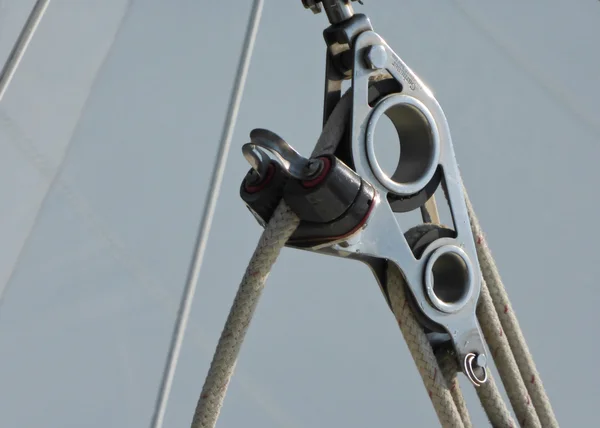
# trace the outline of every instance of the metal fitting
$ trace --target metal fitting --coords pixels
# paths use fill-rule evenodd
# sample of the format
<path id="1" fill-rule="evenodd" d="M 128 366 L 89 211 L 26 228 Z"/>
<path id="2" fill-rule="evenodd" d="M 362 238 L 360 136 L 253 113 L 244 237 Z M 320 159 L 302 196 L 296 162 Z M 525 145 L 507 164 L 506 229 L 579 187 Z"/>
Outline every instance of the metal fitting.
<path id="1" fill-rule="evenodd" d="M 350 0 L 322 0 L 322 4 L 325 9 L 328 19 L 331 24 L 337 24 L 346 21 L 352 17 L 354 13 Z"/>
<path id="2" fill-rule="evenodd" d="M 465 357 L 463 370 L 468 379 L 472 382 L 474 386 L 478 387 L 487 382 L 488 376 L 487 369 L 485 365 L 487 363 L 487 359 L 484 354 L 480 354 L 469 353 Z"/>
<path id="3" fill-rule="evenodd" d="M 487 358 L 485 354 L 480 354 L 475 358 L 474 362 L 477 367 L 485 368 L 487 365 Z"/>
<path id="4" fill-rule="evenodd" d="M 365 53 L 364 58 L 366 63 L 369 68 L 374 69 L 380 69 L 384 68 L 387 63 L 388 57 L 385 47 L 381 45 L 375 45 L 369 47 Z"/>
<path id="5" fill-rule="evenodd" d="M 314 14 L 318 14 L 322 12 L 322 8 L 324 6 L 329 20 L 333 25 L 344 21 L 352 17 L 354 13 L 350 2 L 358 1 L 362 5 L 362 0 L 301 0 L 305 9 L 310 9 Z"/>
<path id="6" fill-rule="evenodd" d="M 320 1 L 312 0 L 302 0 L 303 5 L 305 9 L 310 9 L 314 14 L 318 14 L 322 12 L 321 3 Z"/>
<path id="7" fill-rule="evenodd" d="M 319 174 L 323 168 L 323 161 L 322 161 L 318 159 L 309 159 L 307 164 L 304 167 L 304 171 L 307 175 L 307 176 L 312 178 L 313 177 Z"/>

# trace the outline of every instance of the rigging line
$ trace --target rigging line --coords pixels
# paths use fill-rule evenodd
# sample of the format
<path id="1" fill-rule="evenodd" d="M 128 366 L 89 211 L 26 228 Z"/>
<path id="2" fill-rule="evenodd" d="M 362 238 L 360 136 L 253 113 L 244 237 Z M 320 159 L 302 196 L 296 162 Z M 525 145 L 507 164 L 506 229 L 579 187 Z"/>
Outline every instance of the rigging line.
<path id="1" fill-rule="evenodd" d="M 1 101 L 31 41 L 36 30 L 39 25 L 51 0 L 37 0 L 32 9 L 10 53 L 8 58 L 0 72 L 0 101 Z"/>
<path id="2" fill-rule="evenodd" d="M 191 261 L 185 286 L 181 299 L 176 321 L 160 386 L 151 423 L 151 428 L 161 428 L 162 426 L 178 360 L 186 329 L 208 239 L 224 173 L 225 166 L 249 68 L 251 58 L 260 23 L 264 0 L 254 0 L 248 22 L 243 47 L 239 61 L 235 80 L 229 103 L 220 143 L 212 174 L 211 181 L 205 203 L 204 210 L 196 239 L 194 253 Z"/>

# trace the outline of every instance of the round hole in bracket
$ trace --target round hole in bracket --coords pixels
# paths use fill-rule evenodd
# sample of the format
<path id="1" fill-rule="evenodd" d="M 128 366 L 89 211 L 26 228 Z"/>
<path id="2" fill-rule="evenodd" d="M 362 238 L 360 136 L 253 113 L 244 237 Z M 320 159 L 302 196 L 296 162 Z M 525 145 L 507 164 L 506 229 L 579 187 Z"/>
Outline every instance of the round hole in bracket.
<path id="1" fill-rule="evenodd" d="M 399 138 L 398 133 L 393 122 L 387 115 L 383 115 L 378 122 L 374 135 L 377 142 L 374 148 L 377 159 L 380 167 L 386 175 L 390 177 L 393 176 L 398 167 L 400 156 L 401 144 L 399 144 Z"/>
<path id="2" fill-rule="evenodd" d="M 461 248 L 453 245 L 446 245 L 435 250 L 428 259 L 425 269 L 425 286 L 427 295 L 431 303 L 439 310 L 448 313 L 454 313 L 463 308 L 471 296 L 473 289 L 474 276 L 473 275 L 473 268 L 469 258 Z"/>
<path id="3" fill-rule="evenodd" d="M 371 169 L 378 180 L 390 191 L 398 195 L 405 196 L 415 194 L 425 187 L 434 176 L 439 161 L 440 151 L 440 141 L 438 131 L 433 116 L 422 102 L 411 96 L 395 94 L 384 98 L 375 106 L 368 121 L 366 133 L 366 152 Z M 386 152 L 385 171 L 382 167 L 376 152 L 375 131 L 379 121 L 383 115 L 387 116 L 395 128 L 399 145 L 399 155 L 390 175 L 388 158 L 395 159 L 391 152 Z"/>

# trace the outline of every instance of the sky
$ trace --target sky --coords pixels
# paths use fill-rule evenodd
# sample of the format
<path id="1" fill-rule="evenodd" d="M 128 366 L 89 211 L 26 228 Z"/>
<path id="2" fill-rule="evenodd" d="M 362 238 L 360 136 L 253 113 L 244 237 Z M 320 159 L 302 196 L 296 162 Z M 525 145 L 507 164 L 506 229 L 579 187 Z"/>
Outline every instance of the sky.
<path id="1" fill-rule="evenodd" d="M 0 109 L 0 288 L 5 293 L 0 309 L 0 427 L 148 427 L 203 206 L 251 2 L 53 0 Z M 375 29 L 433 91 L 447 115 L 461 172 L 560 423 L 565 426 L 583 426 L 596 419 L 600 385 L 594 329 L 600 322 L 598 243 L 600 231 L 593 223 L 600 212 L 596 199 L 600 132 L 600 2 L 557 0 L 482 2 L 474 0 L 378 0 L 354 7 L 370 17 Z M 306 426 L 437 426 L 437 419 L 402 337 L 369 269 L 360 263 L 286 248 L 272 271 L 246 340 L 217 426 L 301 427 Z M 229 307 L 261 231 L 239 197 L 239 183 L 249 168 L 240 151 L 252 128 L 269 128 L 308 156 L 320 133 L 325 49 L 322 34 L 327 18 L 303 10 L 300 1 L 266 1 L 261 25 L 205 259 L 165 421 L 165 427 L 188 426 Z M 5 60 L 34 0 L 4 0 L 0 2 L 0 62 Z M 475 426 L 485 426 L 485 417 L 469 384 L 462 382 Z"/>

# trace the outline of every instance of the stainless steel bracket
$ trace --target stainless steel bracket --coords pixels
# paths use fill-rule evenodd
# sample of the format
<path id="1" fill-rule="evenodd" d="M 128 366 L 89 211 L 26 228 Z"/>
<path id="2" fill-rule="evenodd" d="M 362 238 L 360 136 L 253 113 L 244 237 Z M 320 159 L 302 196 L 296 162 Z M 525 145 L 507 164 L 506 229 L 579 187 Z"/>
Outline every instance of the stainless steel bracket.
<path id="1" fill-rule="evenodd" d="M 387 289 L 389 265 L 394 264 L 401 272 L 410 301 L 432 344 L 450 342 L 459 361 L 459 366 L 472 383 L 477 386 L 487 381 L 487 363 L 485 343 L 476 316 L 476 308 L 482 285 L 482 277 L 469 221 L 462 183 L 445 114 L 431 91 L 372 28 L 366 15 L 352 13 L 348 1 L 328 0 L 324 5 L 333 12 L 336 4 L 349 12 L 337 17 L 323 34 L 328 47 L 324 101 L 324 137 L 337 136 L 319 142 L 310 160 L 302 157 L 277 135 L 265 130 L 253 130 L 251 143 L 244 146 L 244 153 L 255 171 L 248 179 L 269 181 L 268 159 L 277 163 L 279 170 L 293 180 L 306 180 L 312 177 L 326 177 L 329 171 L 323 164 L 325 158 L 341 160 L 344 179 L 311 199 L 304 199 L 298 210 L 303 211 L 305 202 L 327 205 L 346 189 L 341 182 L 368 186 L 368 205 L 359 205 L 361 215 L 351 217 L 353 228 L 347 233 L 299 242 L 291 240 L 288 246 L 364 262 L 371 268 L 389 304 Z M 382 168 L 375 149 L 375 131 L 380 120 L 385 115 L 394 123 L 400 142 L 400 154 L 395 173 L 387 174 Z M 246 194 L 246 202 L 260 211 L 259 220 L 264 222 L 274 201 L 279 199 L 282 191 L 274 188 L 259 202 Z M 450 210 L 453 228 L 440 226 L 434 194 L 441 187 Z M 411 228 L 395 214 L 420 209 L 423 221 L 421 227 Z M 324 221 L 312 224 L 312 231 L 325 227 L 330 218 L 311 216 Z M 342 80 L 351 79 L 351 87 L 342 97 Z M 345 198 L 344 207 L 352 205 L 352 200 Z M 347 128 L 340 138 L 342 126 Z"/>
<path id="2" fill-rule="evenodd" d="M 365 226 L 349 239 L 326 247 L 321 246 L 313 249 L 322 253 L 361 260 L 371 267 L 384 291 L 386 281 L 385 262 L 394 263 L 401 271 L 419 312 L 429 322 L 443 329 L 452 343 L 464 372 L 475 385 L 486 382 L 487 374 L 484 340 L 476 317 L 476 306 L 480 293 L 482 279 L 474 241 L 471 232 L 459 169 L 455 157 L 449 128 L 444 112 L 432 93 L 418 77 L 374 31 L 363 31 L 351 42 L 352 59 L 351 116 L 348 141 L 327 145 L 321 153 L 313 153 L 314 157 L 327 153 L 346 153 L 346 162 L 365 180 L 375 188 L 376 195 L 373 209 Z M 425 221 L 437 217 L 435 205 L 431 203 L 433 192 L 442 185 L 454 222 L 454 236 L 434 239 L 417 258 L 404 236 L 408 228 L 396 217 L 395 212 L 421 208 Z M 382 169 L 375 153 L 375 128 L 384 113 L 392 120 L 398 132 L 401 150 L 398 166 L 394 174 L 388 175 Z M 398 89 L 373 101 L 372 88 L 377 82 L 395 81 Z M 326 104 L 337 101 L 327 91 L 333 86 L 326 82 L 325 99 L 325 112 L 331 112 L 334 106 Z"/>

